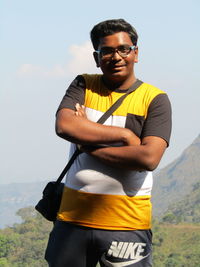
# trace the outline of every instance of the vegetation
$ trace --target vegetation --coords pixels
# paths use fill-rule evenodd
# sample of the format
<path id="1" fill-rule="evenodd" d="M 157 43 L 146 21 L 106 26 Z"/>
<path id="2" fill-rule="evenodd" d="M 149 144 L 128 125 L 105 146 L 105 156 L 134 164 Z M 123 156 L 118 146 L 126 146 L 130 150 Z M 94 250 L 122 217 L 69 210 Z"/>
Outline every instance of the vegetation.
<path id="1" fill-rule="evenodd" d="M 47 242 L 48 235 L 52 227 L 52 223 L 44 220 L 40 214 L 35 211 L 33 207 L 29 207 L 21 209 L 16 213 L 23 219 L 23 223 L 19 224 L 14 224 L 13 227 L 10 227 L 0 230 L 0 266 L 3 267 L 43 267 L 43 266 L 47 267 L 47 265 L 43 258 L 44 258 L 44 252 Z"/>
<path id="2" fill-rule="evenodd" d="M 170 206 L 169 206 L 168 210 L 164 216 L 163 215 L 162 221 L 172 223 L 188 222 L 189 223 L 200 223 L 200 182 L 193 184 L 193 188 L 190 194 L 186 195 L 184 199 Z"/>
<path id="3" fill-rule="evenodd" d="M 154 267 L 195 267 L 200 266 L 200 224 L 170 224 L 154 222 L 153 233 L 154 231 L 153 246 L 153 257 Z"/>
<path id="4" fill-rule="evenodd" d="M 200 158 L 200 134 L 189 147 L 187 147 L 179 157 L 167 166 L 159 171 L 154 173 L 154 184 L 152 194 L 153 210 L 154 216 L 163 216 L 167 209 L 171 206 L 188 196 L 188 202 L 193 200 L 189 200 L 191 196 L 192 197 L 195 184 L 198 188 L 198 184 L 200 180 L 200 170 L 199 166 Z M 180 212 L 180 216 L 184 210 L 184 205 Z M 189 217 L 185 220 L 188 221 Z M 189 212 L 187 216 L 190 216 Z M 196 211 L 199 209 L 197 207 Z M 191 219 L 195 217 L 190 217 Z"/>
<path id="5" fill-rule="evenodd" d="M 44 219 L 35 211 L 33 207 L 29 207 L 18 210 L 17 214 L 24 220 L 21 224 L 14 224 L 13 227 L 8 227 L 4 229 L 0 230 L 0 267 L 48 267 L 44 259 L 43 260 L 49 233 L 52 227 L 52 224 Z M 168 220 L 163 219 L 163 222 L 153 221 L 153 257 L 154 267 L 195 267 L 200 266 L 199 260 L 200 256 L 200 224 L 179 223 L 179 224 L 168 223 Z"/>

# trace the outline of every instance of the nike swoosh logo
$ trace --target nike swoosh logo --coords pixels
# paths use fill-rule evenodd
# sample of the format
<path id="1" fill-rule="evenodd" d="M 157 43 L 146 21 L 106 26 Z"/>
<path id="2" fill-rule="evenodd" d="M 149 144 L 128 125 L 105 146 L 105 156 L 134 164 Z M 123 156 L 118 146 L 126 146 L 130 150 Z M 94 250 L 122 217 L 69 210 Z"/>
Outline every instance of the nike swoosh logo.
<path id="1" fill-rule="evenodd" d="M 151 254 L 149 253 L 145 256 L 141 256 L 136 259 L 130 260 L 131 261 L 119 262 L 114 262 L 108 261 L 105 257 L 105 253 L 104 253 L 101 258 L 101 260 L 106 266 L 111 267 L 122 267 L 130 265 L 136 263 L 149 256 Z"/>

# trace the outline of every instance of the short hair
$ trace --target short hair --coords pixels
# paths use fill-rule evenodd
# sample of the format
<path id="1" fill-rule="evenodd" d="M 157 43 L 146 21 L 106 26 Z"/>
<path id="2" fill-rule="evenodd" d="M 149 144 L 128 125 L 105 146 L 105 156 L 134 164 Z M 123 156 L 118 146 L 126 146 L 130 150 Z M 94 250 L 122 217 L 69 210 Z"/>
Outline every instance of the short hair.
<path id="1" fill-rule="evenodd" d="M 90 36 L 94 49 L 97 50 L 100 42 L 100 39 L 106 36 L 111 35 L 118 32 L 127 32 L 129 35 L 132 41 L 133 45 L 137 45 L 138 35 L 134 27 L 123 19 L 111 19 L 113 20 L 108 20 L 101 22 L 94 26 L 90 33 Z"/>

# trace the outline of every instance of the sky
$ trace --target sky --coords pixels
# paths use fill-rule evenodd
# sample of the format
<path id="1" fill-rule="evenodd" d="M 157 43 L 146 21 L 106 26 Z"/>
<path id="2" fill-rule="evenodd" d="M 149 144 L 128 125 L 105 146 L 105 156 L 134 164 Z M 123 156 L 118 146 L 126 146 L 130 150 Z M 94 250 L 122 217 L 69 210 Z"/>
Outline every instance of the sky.
<path id="1" fill-rule="evenodd" d="M 55 112 L 69 84 L 80 73 L 100 73 L 93 60 L 89 34 L 93 26 L 103 20 L 117 18 L 124 18 L 136 28 L 139 36 L 139 63 L 134 67 L 137 78 L 154 85 L 167 92 L 172 105 L 173 115 L 173 128 L 170 144 L 158 168 L 165 167 L 178 157 L 194 140 L 200 133 L 200 80 L 199 76 L 200 54 L 199 50 L 200 44 L 200 15 L 200 2 L 196 0 L 141 1 L 127 0 L 123 2 L 110 0 L 94 1 L 90 0 L 80 1 L 51 1 L 1 0 L 0 5 L 0 125 L 0 184 L 27 182 L 33 182 L 56 179 L 68 160 L 69 143 L 56 136 L 55 131 Z"/>

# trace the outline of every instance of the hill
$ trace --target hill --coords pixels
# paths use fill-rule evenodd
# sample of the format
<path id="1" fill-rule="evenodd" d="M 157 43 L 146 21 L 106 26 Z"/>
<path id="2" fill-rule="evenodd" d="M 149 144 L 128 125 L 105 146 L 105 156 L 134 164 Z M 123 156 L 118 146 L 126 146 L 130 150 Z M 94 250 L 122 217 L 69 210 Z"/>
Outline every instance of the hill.
<path id="1" fill-rule="evenodd" d="M 199 260 L 200 254 L 200 248 L 199 244 L 200 240 L 200 224 L 175 224 L 177 225 L 163 223 L 159 223 L 154 222 L 153 233 L 154 233 L 153 238 L 153 266 L 156 267 L 196 267 L 200 266 Z"/>
<path id="2" fill-rule="evenodd" d="M 46 182 L 28 183 L 14 183 L 10 184 L 0 185 L 0 208 L 1 212 L 0 219 L 0 228 L 2 228 L 6 226 L 10 226 L 14 223 L 21 222 L 20 216 L 16 216 L 16 212 L 21 208 L 23 208 L 29 206 L 34 206 L 38 200 L 42 197 L 42 191 L 44 187 L 47 182 L 45 181 Z"/>
<path id="3" fill-rule="evenodd" d="M 192 192 L 197 184 L 200 180 L 200 170 L 199 166 L 200 158 L 200 134 L 189 147 L 185 149 L 181 155 L 177 159 L 154 175 L 154 182 L 152 202 L 153 202 L 153 214 L 156 216 L 161 216 L 167 211 L 168 207 L 182 200 L 187 196 L 187 200 L 192 196 Z"/>
<path id="4" fill-rule="evenodd" d="M 192 223 L 200 223 L 200 181 L 193 186 L 193 189 L 190 194 L 183 198 L 183 200 L 169 206 L 167 211 L 165 215 L 163 216 L 162 221 L 166 222 L 175 223 L 185 222 Z"/>

